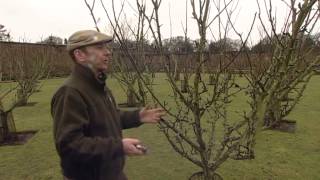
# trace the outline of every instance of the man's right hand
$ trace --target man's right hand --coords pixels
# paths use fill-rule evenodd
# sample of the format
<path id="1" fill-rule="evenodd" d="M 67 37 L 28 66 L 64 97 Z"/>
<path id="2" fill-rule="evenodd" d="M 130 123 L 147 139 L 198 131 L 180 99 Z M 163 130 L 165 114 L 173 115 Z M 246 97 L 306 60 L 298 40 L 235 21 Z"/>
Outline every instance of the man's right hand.
<path id="1" fill-rule="evenodd" d="M 144 155 L 144 152 L 143 151 L 138 149 L 136 146 L 141 144 L 141 143 L 138 139 L 128 138 L 124 138 L 123 140 L 122 138 L 123 149 L 125 154 L 129 156 L 138 155 Z"/>

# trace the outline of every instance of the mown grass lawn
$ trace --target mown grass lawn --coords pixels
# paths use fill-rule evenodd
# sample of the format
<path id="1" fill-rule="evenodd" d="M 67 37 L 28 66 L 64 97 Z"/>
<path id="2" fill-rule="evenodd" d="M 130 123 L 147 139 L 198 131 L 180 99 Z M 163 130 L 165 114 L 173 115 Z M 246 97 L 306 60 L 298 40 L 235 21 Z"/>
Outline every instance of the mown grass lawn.
<path id="1" fill-rule="evenodd" d="M 255 160 L 241 161 L 228 160 L 218 171 L 225 179 L 293 179 L 318 180 L 320 177 L 320 76 L 316 76 L 312 80 L 306 91 L 304 98 L 289 118 L 297 121 L 297 131 L 293 134 L 274 131 L 264 131 L 257 136 L 256 155 Z M 40 131 L 26 144 L 21 146 L 10 146 L 0 147 L 0 180 L 47 179 L 61 179 L 59 160 L 54 148 L 52 132 L 52 120 L 50 114 L 50 102 L 51 96 L 64 79 L 53 79 L 46 82 L 40 92 L 33 95 L 29 101 L 38 103 L 35 106 L 18 108 L 14 112 L 17 128 L 19 131 L 26 130 L 35 129 Z M 171 147 L 167 142 L 164 135 L 159 131 L 157 126 L 151 125 L 145 125 L 139 128 L 128 130 L 124 133 L 125 137 L 135 137 L 141 139 L 149 148 L 149 155 L 142 157 L 128 157 L 125 170 L 130 180 L 184 180 L 199 169 L 187 161 L 181 158 Z M 125 98 L 124 93 L 114 79 L 109 79 L 108 83 L 114 94 L 118 102 L 124 102 Z M 168 87 L 164 85 L 164 78 L 158 78 L 155 89 L 160 93 L 165 93 Z M 162 96 L 168 98 L 168 96 Z"/>

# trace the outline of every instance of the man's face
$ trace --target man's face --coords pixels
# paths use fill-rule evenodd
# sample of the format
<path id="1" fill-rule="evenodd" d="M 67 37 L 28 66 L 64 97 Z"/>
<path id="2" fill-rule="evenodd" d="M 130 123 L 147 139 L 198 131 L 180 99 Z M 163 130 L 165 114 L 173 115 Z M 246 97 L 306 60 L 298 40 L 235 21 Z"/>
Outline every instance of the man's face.
<path id="1" fill-rule="evenodd" d="M 92 68 L 97 71 L 101 71 L 105 72 L 108 70 L 112 57 L 111 49 L 107 44 L 103 43 L 104 44 L 100 43 L 102 44 L 98 44 L 85 47 L 85 49 L 81 51 L 84 53 L 83 56 L 83 63 L 88 65 L 91 69 Z"/>

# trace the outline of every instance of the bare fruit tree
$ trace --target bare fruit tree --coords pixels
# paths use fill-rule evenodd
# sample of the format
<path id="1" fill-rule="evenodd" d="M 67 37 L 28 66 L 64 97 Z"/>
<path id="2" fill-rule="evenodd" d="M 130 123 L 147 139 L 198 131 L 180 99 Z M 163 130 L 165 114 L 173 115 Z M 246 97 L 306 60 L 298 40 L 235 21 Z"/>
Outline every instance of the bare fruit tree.
<path id="1" fill-rule="evenodd" d="M 286 18 L 285 24 L 281 27 L 281 31 L 278 32 L 275 19 L 272 14 L 272 3 L 265 0 L 262 3 L 258 2 L 260 12 L 259 13 L 260 22 L 273 48 L 269 65 L 259 73 L 252 73 L 250 78 L 249 78 L 254 90 L 255 98 L 259 99 L 260 105 L 257 105 L 262 113 L 258 117 L 264 128 L 273 128 L 283 121 L 292 111 L 299 102 L 307 85 L 314 74 L 314 66 L 320 63 L 319 53 L 315 52 L 313 45 L 307 44 L 315 27 L 319 25 L 318 19 L 320 15 L 319 8 L 319 1 L 315 0 L 305 0 L 298 4 L 296 0 L 292 0 L 288 2 L 284 1 L 290 10 Z M 262 20 L 261 15 L 260 4 L 263 4 L 267 10 L 268 19 L 271 30 L 267 28 L 266 22 Z M 265 119 L 261 121 L 261 118 Z"/>
<path id="2" fill-rule="evenodd" d="M 234 97 L 245 89 L 236 83 L 236 75 L 232 74 L 229 68 L 246 45 L 250 33 L 255 20 L 254 16 L 250 31 L 236 54 L 227 61 L 220 64 L 213 76 L 214 86 L 208 87 L 204 81 L 205 66 L 209 59 L 206 55 L 207 37 L 207 29 L 225 12 L 229 13 L 234 10 L 232 0 L 227 2 L 218 1 L 212 4 L 210 0 L 199 0 L 198 4 L 193 0 L 189 1 L 192 8 L 192 16 L 198 28 L 199 36 L 199 40 L 196 44 L 194 58 L 192 58 L 192 69 L 188 69 L 188 74 L 185 93 L 181 92 L 178 83 L 175 79 L 170 66 L 174 61 L 171 55 L 164 51 L 161 29 L 159 10 L 161 4 L 161 0 L 151 0 L 151 9 L 141 13 L 147 22 L 146 26 L 153 39 L 155 49 L 163 63 L 168 84 L 169 94 L 170 100 L 162 100 L 162 96 L 156 93 L 153 89 L 149 87 L 137 62 L 124 41 L 124 36 L 119 19 L 123 6 L 121 8 L 120 13 L 117 13 L 113 5 L 110 13 L 104 8 L 110 24 L 114 29 L 116 39 L 120 44 L 120 50 L 127 56 L 141 81 L 153 100 L 160 106 L 166 110 L 168 118 L 162 120 L 160 124 L 160 128 L 175 151 L 183 157 L 200 168 L 201 172 L 192 174 L 191 180 L 197 178 L 208 180 L 215 179 L 219 179 L 220 176 L 216 174 L 216 170 L 227 160 L 232 156 L 239 154 L 239 147 L 246 137 L 254 137 L 248 134 L 253 133 L 250 122 L 246 116 L 242 114 L 232 115 L 228 107 L 232 106 Z M 146 3 L 136 0 L 138 12 L 141 7 L 146 8 Z M 212 17 L 213 7 L 217 7 L 219 3 L 220 8 L 214 8 L 216 10 L 216 15 Z M 226 23 L 229 27 L 232 22 L 228 19 Z M 103 1 L 101 0 L 101 3 L 103 7 Z"/>
<path id="3" fill-rule="evenodd" d="M 55 47 L 47 45 L 42 46 L 25 43 L 15 43 L 13 42 L 4 44 L 1 48 L 1 61 L 6 62 L 3 64 L 7 70 L 7 79 L 11 81 L 11 85 L 9 89 L 4 87 L 0 89 L 0 139 L 4 141 L 13 136 L 16 130 L 13 116 L 12 111 L 19 106 L 26 105 L 30 96 L 40 89 L 43 82 L 39 80 L 45 80 L 49 75 L 51 71 L 52 67 L 51 65 L 54 57 Z"/>
<path id="4" fill-rule="evenodd" d="M 250 67 L 250 74 L 245 74 L 250 86 L 248 93 L 251 99 L 250 104 L 252 112 L 246 116 L 254 133 L 248 134 L 247 142 L 241 145 L 243 151 L 253 152 L 255 141 L 255 134 L 263 129 L 272 129 L 279 125 L 292 111 L 300 100 L 306 87 L 314 73 L 314 66 L 320 63 L 320 59 L 311 46 L 307 46 L 307 37 L 311 34 L 318 23 L 319 13 L 319 5 L 317 0 L 305 0 L 298 4 L 293 0 L 289 2 L 283 1 L 288 6 L 290 10 L 285 22 L 279 33 L 276 24 L 276 18 L 272 16 L 272 1 L 262 0 L 264 1 L 257 1 L 259 8 L 259 13 L 258 17 L 272 48 L 269 62 L 263 65 L 257 64 L 252 61 L 251 57 L 247 52 L 247 60 Z M 265 7 L 271 31 L 268 29 L 265 21 L 263 20 L 260 8 L 261 4 Z"/>
<path id="5" fill-rule="evenodd" d="M 35 50 L 29 49 L 22 46 L 16 50 L 19 52 L 16 56 L 11 56 L 10 62 L 13 63 L 14 70 L 13 75 L 18 84 L 18 88 L 16 93 L 18 101 L 18 106 L 22 106 L 27 104 L 29 97 L 40 89 L 41 85 L 40 79 L 46 79 L 49 75 L 51 71 L 51 65 L 53 61 L 53 57 L 51 53 L 54 49 L 53 47 L 49 46 Z"/>
<path id="6" fill-rule="evenodd" d="M 15 105 L 15 103 L 12 103 L 10 107 L 6 108 L 4 104 L 4 100 L 18 87 L 15 87 L 8 89 L 0 87 L 0 143 L 4 142 L 11 138 L 11 134 L 17 131 L 16 130 L 16 129 L 13 117 L 12 110 L 14 109 Z"/>

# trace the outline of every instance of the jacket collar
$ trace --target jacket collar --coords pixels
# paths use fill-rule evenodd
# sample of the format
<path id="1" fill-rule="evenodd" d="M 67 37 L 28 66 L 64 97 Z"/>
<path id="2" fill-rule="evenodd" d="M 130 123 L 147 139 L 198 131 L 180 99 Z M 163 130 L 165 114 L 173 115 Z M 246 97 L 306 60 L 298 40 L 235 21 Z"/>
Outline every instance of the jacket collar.
<path id="1" fill-rule="evenodd" d="M 93 71 L 87 67 L 84 66 L 76 63 L 74 66 L 71 76 L 75 78 L 80 79 L 91 85 L 96 88 L 103 90 L 104 90 L 106 77 L 106 74 L 101 72 L 98 76 L 97 78 Z"/>

